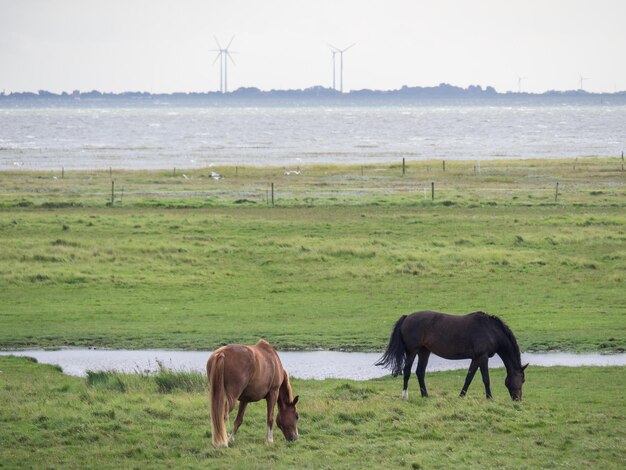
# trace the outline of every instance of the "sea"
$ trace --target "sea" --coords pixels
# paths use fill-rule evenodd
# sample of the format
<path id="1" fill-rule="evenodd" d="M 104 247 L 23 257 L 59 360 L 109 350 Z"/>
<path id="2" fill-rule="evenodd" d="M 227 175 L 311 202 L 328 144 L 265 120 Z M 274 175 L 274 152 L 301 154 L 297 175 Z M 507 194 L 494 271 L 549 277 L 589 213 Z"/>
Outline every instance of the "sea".
<path id="1" fill-rule="evenodd" d="M 24 170 L 185 169 L 227 166 L 263 166 L 294 167 L 311 164 L 364 164 L 430 160 L 471 160 L 579 157 L 595 156 L 619 158 L 626 149 L 626 99 L 614 104 L 600 101 L 586 102 L 479 103 L 447 102 L 374 104 L 362 103 L 354 105 L 334 104 L 265 103 L 212 104 L 185 102 L 160 102 L 138 103 L 101 100 L 102 101 L 44 105 L 36 103 L 0 102 L 0 170 Z"/>

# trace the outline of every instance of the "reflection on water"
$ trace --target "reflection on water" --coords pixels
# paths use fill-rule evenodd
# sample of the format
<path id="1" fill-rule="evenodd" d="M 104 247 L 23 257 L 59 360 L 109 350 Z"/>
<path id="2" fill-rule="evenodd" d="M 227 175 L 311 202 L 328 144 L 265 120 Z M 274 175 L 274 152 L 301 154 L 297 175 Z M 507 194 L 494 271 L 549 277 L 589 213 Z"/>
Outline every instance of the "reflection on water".
<path id="1" fill-rule="evenodd" d="M 32 357 L 43 363 L 60 365 L 67 375 L 84 376 L 87 370 L 113 370 L 132 373 L 157 371 L 160 365 L 176 370 L 204 372 L 210 351 L 127 350 L 96 350 L 68 349 L 52 351 L 36 350 L 12 351 L 1 351 L 0 355 L 15 355 Z M 293 377 L 312 379 L 339 378 L 365 380 L 385 376 L 389 371 L 373 365 L 382 353 L 362 353 L 327 351 L 313 351 L 311 352 L 279 352 L 284 367 Z M 626 354 L 605 355 L 599 354 L 544 353 L 523 353 L 521 362 L 539 366 L 626 366 Z M 428 366 L 429 371 L 465 369 L 469 366 L 469 360 L 450 361 L 431 355 Z M 495 355 L 490 361 L 490 367 L 503 367 L 502 361 Z"/>

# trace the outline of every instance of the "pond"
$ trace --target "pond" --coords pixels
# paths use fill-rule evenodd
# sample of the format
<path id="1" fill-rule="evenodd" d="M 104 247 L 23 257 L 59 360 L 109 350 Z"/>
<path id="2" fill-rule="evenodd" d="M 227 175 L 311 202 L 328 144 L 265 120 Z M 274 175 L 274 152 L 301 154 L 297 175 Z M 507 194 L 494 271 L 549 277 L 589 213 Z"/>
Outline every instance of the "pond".
<path id="1" fill-rule="evenodd" d="M 160 364 L 171 369 L 181 371 L 195 371 L 204 373 L 207 360 L 211 351 L 135 350 L 61 349 L 63 350 L 38 350 L 0 351 L 0 355 L 31 356 L 41 363 L 59 365 L 67 375 L 84 376 L 88 370 L 100 371 L 107 370 L 134 373 L 149 373 L 158 370 Z M 317 379 L 334 378 L 364 380 L 381 377 L 388 374 L 387 370 L 373 365 L 382 353 L 369 353 L 326 351 L 308 351 L 306 352 L 278 352 L 286 370 L 294 377 L 306 379 Z M 596 353 L 583 354 L 563 353 L 522 353 L 522 362 L 537 366 L 626 366 L 626 354 L 605 355 Z M 467 369 L 470 360 L 450 361 L 431 355 L 428 366 L 428 371 Z M 490 361 L 490 367 L 503 367 L 502 361 L 495 355 Z"/>

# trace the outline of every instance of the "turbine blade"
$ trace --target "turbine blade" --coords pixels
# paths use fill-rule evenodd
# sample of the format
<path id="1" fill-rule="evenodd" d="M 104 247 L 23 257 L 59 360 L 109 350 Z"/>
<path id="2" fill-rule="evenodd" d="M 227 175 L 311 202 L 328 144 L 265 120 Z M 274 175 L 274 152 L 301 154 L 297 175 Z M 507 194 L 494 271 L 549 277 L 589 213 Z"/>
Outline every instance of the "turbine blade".
<path id="1" fill-rule="evenodd" d="M 226 47 L 225 49 L 228 49 L 232 43 L 235 37 L 235 35 L 233 35 L 230 41 Z"/>
<path id="2" fill-rule="evenodd" d="M 332 52 L 336 53 L 341 51 L 337 48 L 338 47 L 331 45 L 333 44 L 327 43 L 327 45 L 331 48 Z"/>
<path id="3" fill-rule="evenodd" d="M 357 44 L 355 43 L 352 44 L 346 48 L 341 51 L 341 52 L 345 52 Z"/>
<path id="4" fill-rule="evenodd" d="M 216 44 L 217 44 L 219 49 L 220 49 L 221 51 L 222 47 L 219 41 L 215 35 L 212 37 L 214 37 Z"/>
<path id="5" fill-rule="evenodd" d="M 233 58 L 228 50 L 227 49 L 225 53 L 227 57 L 228 58 L 229 58 L 234 65 L 237 65 Z"/>
<path id="6" fill-rule="evenodd" d="M 217 54 L 214 61 L 213 61 L 212 65 L 216 65 L 214 64 L 218 61 L 217 60 L 221 58 L 222 53 L 221 52 Z"/>

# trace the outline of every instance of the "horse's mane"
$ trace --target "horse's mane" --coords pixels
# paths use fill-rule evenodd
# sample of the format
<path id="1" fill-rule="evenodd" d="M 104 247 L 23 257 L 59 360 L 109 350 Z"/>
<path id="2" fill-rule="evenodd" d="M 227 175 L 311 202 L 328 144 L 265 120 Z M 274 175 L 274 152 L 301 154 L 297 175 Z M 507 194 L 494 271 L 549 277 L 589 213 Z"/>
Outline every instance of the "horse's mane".
<path id="1" fill-rule="evenodd" d="M 292 402 L 293 400 L 293 393 L 292 388 L 290 382 L 289 376 L 287 372 L 288 371 L 284 371 L 284 383 L 286 387 L 288 394 L 289 401 Z"/>
<path id="2" fill-rule="evenodd" d="M 498 317 L 494 315 L 489 314 L 482 312 L 490 319 L 499 326 L 505 335 L 509 340 L 513 349 L 514 357 L 521 367 L 521 353 L 516 339 L 513 333 L 506 323 Z"/>

